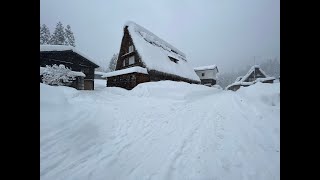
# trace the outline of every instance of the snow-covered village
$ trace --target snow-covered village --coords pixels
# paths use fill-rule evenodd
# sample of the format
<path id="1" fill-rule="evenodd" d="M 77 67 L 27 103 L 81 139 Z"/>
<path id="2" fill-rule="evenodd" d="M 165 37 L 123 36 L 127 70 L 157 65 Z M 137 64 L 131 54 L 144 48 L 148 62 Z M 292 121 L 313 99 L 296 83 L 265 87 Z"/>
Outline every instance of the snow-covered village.
<path id="1" fill-rule="evenodd" d="M 145 0 L 129 1 L 77 1 L 50 0 L 41 2 L 40 11 L 40 179 L 45 180 L 174 180 L 280 180 L 280 2 L 276 0 L 256 0 L 232 1 L 205 0 L 195 1 L 149 1 Z"/>

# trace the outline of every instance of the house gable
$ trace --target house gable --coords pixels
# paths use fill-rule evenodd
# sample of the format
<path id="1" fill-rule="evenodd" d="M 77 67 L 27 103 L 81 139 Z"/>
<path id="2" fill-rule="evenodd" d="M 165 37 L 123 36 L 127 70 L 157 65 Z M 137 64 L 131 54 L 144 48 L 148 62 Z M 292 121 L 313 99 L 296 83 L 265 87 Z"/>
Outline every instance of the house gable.
<path id="1" fill-rule="evenodd" d="M 188 63 L 185 54 L 165 41 L 155 35 L 146 29 L 130 21 L 125 24 L 124 28 L 124 32 L 123 43 L 128 36 L 133 43 L 135 52 L 138 57 L 140 61 L 140 65 L 148 69 L 148 72 L 152 71 L 157 73 L 158 74 L 165 74 L 165 76 L 174 76 L 183 81 L 187 78 L 188 82 L 199 83 L 200 81 L 199 77 L 195 73 Z M 119 64 L 124 62 L 118 62 L 119 68 L 122 66 Z M 127 45 L 121 45 L 121 48 L 125 46 Z M 167 77 L 168 80 L 172 77 Z M 151 73 L 151 75 L 154 74 L 156 73 Z M 125 34 L 128 32 L 128 35 Z"/>
<path id="2" fill-rule="evenodd" d="M 116 70 L 119 70 L 135 66 L 138 66 L 145 67 L 141 61 L 141 59 L 137 51 L 130 35 L 128 31 L 128 27 L 124 28 L 124 34 L 122 40 L 118 58 L 116 66 Z"/>
<path id="3" fill-rule="evenodd" d="M 246 77 L 245 78 L 243 81 L 246 82 L 250 82 L 254 81 L 258 78 L 266 78 L 266 75 L 263 73 L 262 72 L 260 69 L 261 68 L 255 67 L 255 69 Z"/>

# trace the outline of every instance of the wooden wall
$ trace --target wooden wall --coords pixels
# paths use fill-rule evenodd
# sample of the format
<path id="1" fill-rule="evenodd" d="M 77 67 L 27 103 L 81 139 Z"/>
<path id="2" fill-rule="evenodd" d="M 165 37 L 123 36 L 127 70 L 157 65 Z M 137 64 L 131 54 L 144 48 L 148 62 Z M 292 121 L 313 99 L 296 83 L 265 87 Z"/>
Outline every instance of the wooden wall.
<path id="1" fill-rule="evenodd" d="M 91 83 L 87 82 L 84 89 L 89 90 L 94 90 L 94 69 L 98 67 L 98 66 L 92 63 L 83 57 L 72 51 L 52 51 L 48 52 L 40 52 L 40 66 L 44 67 L 47 65 L 51 65 L 55 64 L 59 65 L 62 64 L 69 68 L 73 71 L 78 71 L 78 72 L 82 71 L 86 76 L 83 80 L 90 81 L 90 82 Z"/>
<path id="2" fill-rule="evenodd" d="M 120 49 L 117 63 L 116 68 L 116 70 L 119 70 L 124 69 L 129 67 L 138 66 L 144 67 L 143 63 L 141 61 L 140 57 L 138 53 L 135 49 L 135 47 L 134 47 L 134 51 L 128 54 L 129 50 L 129 46 L 131 45 L 135 46 L 133 44 L 132 38 L 130 36 L 129 32 L 127 28 L 124 29 L 124 34 L 122 40 Z M 128 58 L 133 55 L 134 57 L 135 63 L 130 65 L 129 64 Z M 125 66 L 123 66 L 123 62 L 125 61 Z"/>
<path id="3" fill-rule="evenodd" d="M 150 81 L 149 77 L 147 74 L 135 73 L 128 73 L 130 74 L 125 74 L 117 76 L 109 77 L 107 79 L 107 87 L 120 87 L 129 90 L 133 89 L 135 86 L 141 83 L 148 82 Z"/>

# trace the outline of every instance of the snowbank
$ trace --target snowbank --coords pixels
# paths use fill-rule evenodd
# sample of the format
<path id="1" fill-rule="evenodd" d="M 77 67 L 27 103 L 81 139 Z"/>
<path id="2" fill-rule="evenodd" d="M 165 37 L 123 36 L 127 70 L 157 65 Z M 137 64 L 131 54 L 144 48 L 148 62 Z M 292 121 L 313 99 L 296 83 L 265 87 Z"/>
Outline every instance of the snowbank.
<path id="1" fill-rule="evenodd" d="M 225 91 L 215 88 L 181 82 L 161 81 L 140 84 L 131 91 L 118 88 L 101 87 L 93 91 L 80 91 L 67 87 L 56 87 L 40 84 L 40 178 L 44 180 L 67 179 L 93 179 L 97 180 L 110 179 L 169 179 L 216 179 L 223 180 L 236 179 L 240 180 L 253 179 L 280 180 L 280 102 L 278 98 L 280 94 L 280 83 L 268 84 L 258 83 L 245 88 L 241 88 L 235 92 Z"/>
<path id="2" fill-rule="evenodd" d="M 280 83 L 276 83 L 272 84 L 268 83 L 263 83 L 259 82 L 249 87 L 242 87 L 236 92 L 240 95 L 248 99 L 249 100 L 253 101 L 253 103 L 257 103 L 259 102 L 267 105 L 280 107 Z"/>

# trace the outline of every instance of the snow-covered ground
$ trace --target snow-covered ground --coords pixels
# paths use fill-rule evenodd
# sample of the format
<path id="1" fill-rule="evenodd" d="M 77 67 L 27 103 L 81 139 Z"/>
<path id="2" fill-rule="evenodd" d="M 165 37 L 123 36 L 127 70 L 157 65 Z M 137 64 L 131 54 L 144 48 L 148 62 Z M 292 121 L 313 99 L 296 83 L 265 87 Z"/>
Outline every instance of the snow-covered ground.
<path id="1" fill-rule="evenodd" d="M 42 180 L 57 180 L 61 179 L 78 180 L 135 179 L 139 180 L 150 179 L 168 180 L 173 179 L 202 179 L 230 180 L 236 179 L 269 180 L 280 179 L 280 83 L 268 84 L 257 83 L 249 87 L 241 88 L 236 92 L 178 82 L 167 81 L 144 83 L 139 85 L 131 91 L 113 87 L 105 87 L 105 80 L 95 80 L 95 91 L 80 91 L 67 87 L 56 87 L 40 84 L 41 121 L 40 138 L 40 175 Z"/>

